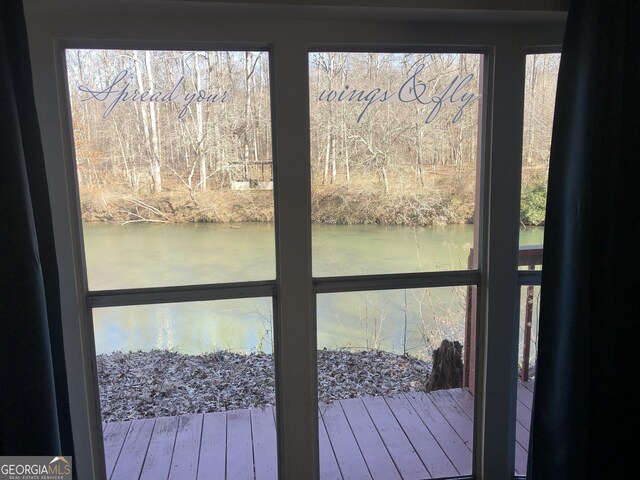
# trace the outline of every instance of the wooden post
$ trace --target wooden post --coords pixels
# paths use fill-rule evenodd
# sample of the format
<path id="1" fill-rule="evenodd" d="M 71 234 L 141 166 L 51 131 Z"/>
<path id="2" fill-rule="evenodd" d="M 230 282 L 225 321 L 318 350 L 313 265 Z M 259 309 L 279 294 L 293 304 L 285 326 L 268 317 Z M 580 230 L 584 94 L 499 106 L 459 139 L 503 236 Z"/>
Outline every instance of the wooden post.
<path id="1" fill-rule="evenodd" d="M 531 333 L 533 309 L 533 305 L 534 287 L 530 285 L 527 287 L 526 304 L 525 316 L 524 335 L 523 358 L 522 376 L 522 381 L 525 382 L 529 380 L 529 361 L 530 355 Z M 528 270 L 535 270 L 535 265 L 529 265 Z"/>
<path id="2" fill-rule="evenodd" d="M 475 354 L 476 332 L 476 301 L 475 290 L 473 286 L 467 286 L 465 326 L 464 351 L 463 374 L 463 387 L 468 388 L 472 395 L 475 391 Z M 474 250 L 472 247 L 468 259 L 468 268 L 474 268 L 476 260 L 474 256 Z"/>
<path id="3" fill-rule="evenodd" d="M 467 286 L 464 347 L 464 361 L 463 386 L 473 394 L 475 390 L 475 353 L 476 331 L 476 300 L 475 289 L 471 286 Z M 531 330 L 533 314 L 533 306 L 534 286 L 527 286 L 524 333 L 523 364 L 521 376 L 523 382 L 529 380 L 529 363 L 531 339 Z M 519 248 L 518 266 L 528 266 L 528 270 L 535 270 L 535 265 L 542 265 L 542 245 L 532 245 Z M 473 247 L 468 258 L 468 268 L 472 269 L 478 264 Z"/>

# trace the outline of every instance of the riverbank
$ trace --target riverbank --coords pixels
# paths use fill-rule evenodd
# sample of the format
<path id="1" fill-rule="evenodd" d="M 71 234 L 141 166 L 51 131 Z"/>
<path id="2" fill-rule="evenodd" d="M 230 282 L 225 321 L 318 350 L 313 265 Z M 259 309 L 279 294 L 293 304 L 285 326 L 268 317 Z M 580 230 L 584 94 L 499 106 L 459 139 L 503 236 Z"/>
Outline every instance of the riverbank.
<path id="1" fill-rule="evenodd" d="M 84 188 L 81 198 L 82 216 L 84 222 L 108 222 L 119 223 L 144 222 L 179 223 L 273 222 L 273 191 L 267 190 L 234 191 L 225 189 L 199 192 L 193 197 L 181 190 L 168 191 L 157 194 L 147 194 L 133 195 L 129 193 L 108 192 L 97 189 Z M 471 223 L 473 214 L 473 198 L 462 199 L 455 196 L 446 197 L 430 192 L 397 193 L 385 195 L 366 189 L 327 186 L 312 189 L 312 221 L 316 223 L 345 225 L 366 224 L 415 226 L 436 226 Z"/>
<path id="2" fill-rule="evenodd" d="M 103 421 L 119 421 L 149 417 L 182 415 L 275 405 L 275 390 L 273 360 L 272 354 L 257 353 L 248 355 L 224 351 L 200 355 L 188 355 L 167 351 L 155 350 L 148 352 L 111 353 L 97 356 L 97 368 Z M 320 402 L 329 403 L 336 400 L 372 395 L 389 395 L 412 391 L 422 391 L 431 367 L 429 363 L 412 356 L 369 350 L 364 351 L 322 350 L 318 352 L 318 393 Z"/>

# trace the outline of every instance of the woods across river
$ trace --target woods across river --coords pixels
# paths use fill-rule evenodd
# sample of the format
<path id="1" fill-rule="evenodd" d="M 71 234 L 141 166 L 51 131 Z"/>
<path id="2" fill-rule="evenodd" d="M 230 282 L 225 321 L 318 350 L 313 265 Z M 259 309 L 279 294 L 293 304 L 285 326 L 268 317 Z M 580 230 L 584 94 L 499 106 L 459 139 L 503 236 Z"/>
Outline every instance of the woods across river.
<path id="1" fill-rule="evenodd" d="M 272 168 L 272 163 L 269 61 L 267 52 L 217 52 L 100 50 L 67 50 L 68 80 L 73 121 L 77 173 L 84 221 L 133 222 L 232 222 L 273 220 Z M 314 222 L 334 224 L 370 224 L 422 226 L 471 223 L 475 203 L 479 116 L 482 99 L 479 81 L 481 54 L 403 54 L 326 52 L 309 54 L 310 105 L 310 164 L 312 176 L 312 213 Z M 559 56 L 529 55 L 527 71 L 523 161 L 523 224 L 537 225 L 543 223 L 551 123 Z"/>

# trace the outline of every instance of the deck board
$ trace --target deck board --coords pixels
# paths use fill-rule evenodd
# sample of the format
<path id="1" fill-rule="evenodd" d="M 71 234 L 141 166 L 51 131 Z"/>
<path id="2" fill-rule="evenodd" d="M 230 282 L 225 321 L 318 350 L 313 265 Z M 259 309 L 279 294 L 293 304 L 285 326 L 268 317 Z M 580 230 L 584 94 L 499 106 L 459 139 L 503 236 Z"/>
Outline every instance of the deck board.
<path id="1" fill-rule="evenodd" d="M 528 449 L 529 437 L 529 431 L 528 424 L 523 424 L 521 420 L 527 420 L 522 411 L 526 408 L 518 401 L 517 409 L 516 436 L 516 440 L 525 450 Z"/>
<path id="2" fill-rule="evenodd" d="M 168 478 L 176 437 L 179 421 L 179 417 L 161 417 L 156 419 L 154 429 L 150 441 L 140 478 L 142 480 L 156 480 L 162 478 Z"/>
<path id="3" fill-rule="evenodd" d="M 322 405 L 320 408 L 321 414 L 328 436 L 342 475 L 345 480 L 368 479 L 372 478 L 347 419 L 339 402 L 336 402 L 330 405 Z"/>
<path id="4" fill-rule="evenodd" d="M 343 480 L 338 464 L 325 427 L 324 422 L 320 414 L 318 416 L 319 444 L 320 470 L 320 475 L 323 480 Z"/>
<path id="5" fill-rule="evenodd" d="M 516 442 L 515 449 L 515 471 L 516 475 L 522 476 L 526 475 L 527 465 L 527 452 L 520 444 Z"/>
<path id="6" fill-rule="evenodd" d="M 531 410 L 527 405 L 527 400 L 532 401 L 532 397 L 527 395 L 531 393 L 525 386 L 521 387 L 525 392 L 524 396 L 520 394 L 520 386 L 518 392 L 518 397 L 516 415 L 516 450 L 515 467 L 517 475 L 526 475 L 528 456 L 528 451 L 530 436 Z"/>
<path id="7" fill-rule="evenodd" d="M 516 417 L 519 424 L 521 424 L 524 429 L 528 432 L 530 429 L 531 411 L 524 403 L 517 399 L 517 404 Z"/>
<path id="8" fill-rule="evenodd" d="M 404 479 L 421 479 L 430 477 L 429 473 L 413 446 L 398 423 L 383 397 L 364 397 L 362 400 L 367 409 L 397 468 Z"/>
<path id="9" fill-rule="evenodd" d="M 432 477 L 449 477 L 456 476 L 458 473 L 456 469 L 433 435 L 422 421 L 407 399 L 404 395 L 397 395 L 385 399 L 394 416 Z"/>
<path id="10" fill-rule="evenodd" d="M 117 460 L 115 467 L 111 476 L 111 480 L 129 480 L 140 476 L 150 440 L 155 424 L 155 419 L 141 419 L 132 421 L 120 454 Z"/>
<path id="11" fill-rule="evenodd" d="M 528 459 L 529 429 L 530 412 L 524 404 L 520 400 L 516 400 L 516 433 L 515 456 L 515 471 L 516 475 L 526 475 Z"/>
<path id="12" fill-rule="evenodd" d="M 471 474 L 472 462 L 474 399 L 466 389 L 453 389 L 446 391 L 409 393 L 386 397 L 367 397 L 337 401 L 329 405 L 320 405 L 318 420 L 321 480 L 373 479 L 388 480 L 429 479 Z M 262 409 L 249 409 L 175 417 L 163 417 L 122 422 L 108 422 L 103 426 L 107 479 L 178 480 L 231 479 L 236 480 L 277 480 L 277 447 L 275 413 L 273 406 Z M 515 457 L 515 470 L 518 475 L 526 474 L 530 406 L 533 396 L 527 385 L 518 385 Z"/>
<path id="13" fill-rule="evenodd" d="M 517 420 L 516 425 L 515 465 L 516 475 L 522 475 L 526 474 L 527 454 L 526 445 L 528 445 L 528 432 L 521 423 Z M 449 390 L 448 392 L 472 420 L 474 413 L 474 401 L 473 397 L 468 390 L 462 389 L 457 389 L 453 390 Z M 519 408 L 525 408 L 519 401 Z"/>
<path id="14" fill-rule="evenodd" d="M 274 417 L 274 411 L 273 407 L 268 407 L 263 409 L 257 408 L 250 410 L 252 432 L 254 459 L 255 476 L 256 480 L 277 480 L 277 450 L 276 427 Z"/>
<path id="15" fill-rule="evenodd" d="M 473 448 L 473 423 L 470 417 L 468 416 L 447 391 L 435 391 L 430 393 L 430 397 L 433 401 L 436 407 L 447 420 L 452 427 L 457 433 L 470 450 Z"/>
<path id="16" fill-rule="evenodd" d="M 175 444 L 169 475 L 169 480 L 179 480 L 185 478 L 197 478 L 203 418 L 203 414 L 178 417 L 181 419 L 178 425 Z"/>
<path id="17" fill-rule="evenodd" d="M 120 422 L 111 425 L 109 429 L 103 434 L 105 454 L 106 472 L 107 476 L 110 480 L 116 464 L 120 454 L 128 432 L 132 422 Z"/>
<path id="18" fill-rule="evenodd" d="M 361 399 L 350 399 L 340 401 L 343 411 L 358 444 L 363 457 L 374 480 L 400 480 L 401 477 L 382 440 Z"/>
<path id="19" fill-rule="evenodd" d="M 406 396 L 410 403 L 424 423 L 434 436 L 443 450 L 447 455 L 460 475 L 467 475 L 471 474 L 472 466 L 472 456 L 471 449 L 460 437 L 446 419 L 435 406 L 429 395 L 417 393 L 408 393 Z"/>
<path id="20" fill-rule="evenodd" d="M 241 480 L 254 479 L 253 458 L 251 423 L 250 411 L 246 409 L 240 410 L 231 410 L 227 412 L 227 455 L 226 459 L 227 471 L 227 478 Z"/>
<path id="21" fill-rule="evenodd" d="M 202 433 L 199 456 L 198 473 L 197 480 L 221 479 L 225 478 L 226 472 L 226 452 L 227 416 L 226 412 L 217 412 L 204 414 L 203 419 Z"/>
<path id="22" fill-rule="evenodd" d="M 518 381 L 517 392 L 518 400 L 522 401 L 525 406 L 530 410 L 532 410 L 533 400 L 533 392 L 522 383 Z"/>

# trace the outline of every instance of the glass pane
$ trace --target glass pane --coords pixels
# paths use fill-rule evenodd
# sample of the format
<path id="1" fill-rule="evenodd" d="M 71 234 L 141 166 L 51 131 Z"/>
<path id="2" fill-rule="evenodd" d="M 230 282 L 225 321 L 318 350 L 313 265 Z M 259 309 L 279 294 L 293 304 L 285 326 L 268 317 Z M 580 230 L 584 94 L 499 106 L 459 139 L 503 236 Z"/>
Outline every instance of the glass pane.
<path id="1" fill-rule="evenodd" d="M 543 233 L 545 217 L 549 162 L 557 81 L 561 54 L 535 54 L 526 56 L 526 73 L 523 140 L 523 158 L 522 177 L 520 246 L 539 247 L 539 257 L 536 252 L 521 252 L 520 269 L 540 269 L 542 261 L 541 255 L 543 240 Z M 536 259 L 540 260 L 537 264 L 527 263 Z M 529 248 L 529 250 L 538 250 L 538 248 Z"/>
<path id="2" fill-rule="evenodd" d="M 318 276 L 468 269 L 470 250 L 474 242 L 474 229 L 480 96 L 480 75 L 482 56 L 475 54 L 419 54 L 320 52 L 309 56 L 313 243 L 313 275 Z"/>
<path id="3" fill-rule="evenodd" d="M 99 387 L 104 434 L 107 475 L 117 478 L 169 478 L 169 472 L 181 478 L 195 478 L 198 470 L 213 478 L 277 478 L 276 432 L 274 411 L 275 399 L 275 379 L 272 349 L 273 341 L 272 298 L 249 299 L 93 309 Z"/>
<path id="4" fill-rule="evenodd" d="M 516 475 L 526 475 L 528 457 L 529 433 L 530 427 L 537 354 L 538 336 L 538 323 L 540 308 L 540 286 L 526 286 L 521 288 L 519 324 L 520 335 L 518 361 L 518 370 L 519 374 L 517 396 L 516 446 L 515 452 L 516 456 L 515 466 Z"/>
<path id="5" fill-rule="evenodd" d="M 268 60 L 267 52 L 98 50 L 68 49 L 66 53 L 70 106 L 72 115 L 78 185 L 83 223 L 89 288 L 95 290 L 271 279 L 275 276 L 272 163 Z"/>
<path id="6" fill-rule="evenodd" d="M 318 335 L 318 375 L 321 478 L 333 478 L 337 468 L 347 478 L 369 478 L 367 472 L 377 472 L 381 478 L 437 478 L 471 474 L 474 412 L 473 396 L 464 379 L 466 325 L 471 321 L 467 299 L 473 287 L 445 287 L 439 288 L 327 294 L 317 295 Z"/>

